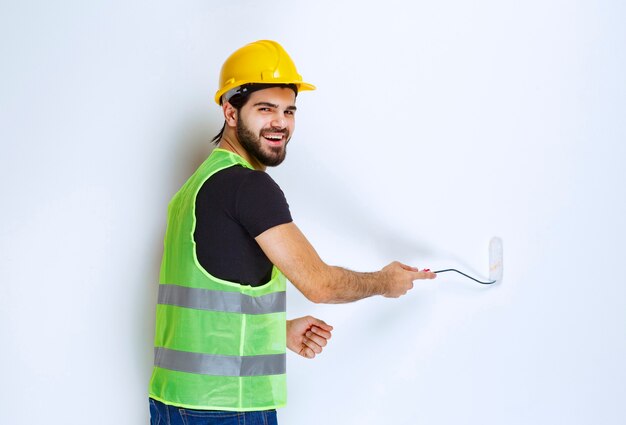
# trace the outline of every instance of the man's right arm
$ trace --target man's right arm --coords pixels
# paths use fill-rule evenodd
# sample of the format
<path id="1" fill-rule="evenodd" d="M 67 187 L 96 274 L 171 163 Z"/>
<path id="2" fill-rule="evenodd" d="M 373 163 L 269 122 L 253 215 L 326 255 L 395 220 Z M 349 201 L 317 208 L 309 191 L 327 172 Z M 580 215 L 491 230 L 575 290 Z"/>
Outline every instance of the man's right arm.
<path id="1" fill-rule="evenodd" d="M 396 262 L 391 263 L 379 271 L 368 273 L 354 272 L 340 267 L 330 266 L 323 262 L 313 247 L 294 223 L 288 223 L 273 227 L 258 235 L 255 239 L 265 254 L 308 299 L 317 303 L 342 303 L 354 301 L 375 295 L 382 295 L 388 297 L 400 297 L 413 287 L 413 281 L 419 279 L 433 279 L 437 274 L 424 271 Z"/>

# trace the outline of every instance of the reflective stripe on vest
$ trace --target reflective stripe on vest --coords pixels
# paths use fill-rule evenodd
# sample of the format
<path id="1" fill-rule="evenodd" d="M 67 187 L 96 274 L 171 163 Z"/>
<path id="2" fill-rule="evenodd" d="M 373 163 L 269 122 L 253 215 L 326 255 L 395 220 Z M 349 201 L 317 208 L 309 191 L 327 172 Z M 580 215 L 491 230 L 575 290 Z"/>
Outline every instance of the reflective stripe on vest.
<path id="1" fill-rule="evenodd" d="M 208 375 L 231 376 L 250 376 L 273 375 L 284 374 L 286 369 L 286 354 L 247 356 L 228 356 L 203 354 L 180 351 L 168 349 L 161 347 L 156 347 L 154 350 L 155 361 L 154 359 L 155 366 L 178 371 Z"/>
<path id="2" fill-rule="evenodd" d="M 198 288 L 191 288 L 177 285 L 167 284 L 159 285 L 158 304 L 171 305 L 203 310 L 251 314 L 264 314 L 282 312 L 286 311 L 286 292 L 277 292 L 255 297 L 236 292 L 230 292 L 216 291 Z"/>

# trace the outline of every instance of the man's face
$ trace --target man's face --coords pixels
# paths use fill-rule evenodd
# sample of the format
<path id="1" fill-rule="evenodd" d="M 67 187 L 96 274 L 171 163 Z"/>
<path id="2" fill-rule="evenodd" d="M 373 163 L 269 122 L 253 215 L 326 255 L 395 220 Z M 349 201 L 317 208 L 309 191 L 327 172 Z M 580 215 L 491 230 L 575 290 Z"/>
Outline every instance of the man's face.
<path id="1" fill-rule="evenodd" d="M 248 152 L 252 156 L 265 166 L 276 166 L 284 161 L 286 154 L 286 147 L 295 128 L 295 92 L 288 88 L 274 87 L 257 91 L 251 94 L 247 102 L 241 109 L 238 117 L 236 131 L 240 143 Z"/>

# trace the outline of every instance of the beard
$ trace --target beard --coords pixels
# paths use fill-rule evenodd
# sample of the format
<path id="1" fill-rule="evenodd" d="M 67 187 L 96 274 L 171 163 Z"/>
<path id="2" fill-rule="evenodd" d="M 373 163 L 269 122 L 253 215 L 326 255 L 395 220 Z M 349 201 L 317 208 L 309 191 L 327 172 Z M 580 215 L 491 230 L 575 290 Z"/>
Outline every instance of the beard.
<path id="1" fill-rule="evenodd" d="M 286 156 L 286 147 L 290 139 L 288 130 L 284 129 L 279 129 L 271 127 L 260 131 L 258 135 L 248 128 L 241 118 L 237 122 L 236 131 L 239 142 L 246 150 L 254 158 L 261 164 L 265 166 L 273 167 L 282 163 Z M 285 136 L 285 142 L 280 146 L 264 146 L 261 139 L 264 132 L 283 133 Z"/>

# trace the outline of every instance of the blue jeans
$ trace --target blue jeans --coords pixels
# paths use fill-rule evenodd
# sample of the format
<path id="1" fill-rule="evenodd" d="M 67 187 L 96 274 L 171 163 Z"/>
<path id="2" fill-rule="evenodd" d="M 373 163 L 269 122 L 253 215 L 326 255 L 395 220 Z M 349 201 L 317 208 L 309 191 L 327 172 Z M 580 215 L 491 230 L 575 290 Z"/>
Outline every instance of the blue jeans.
<path id="1" fill-rule="evenodd" d="M 153 399 L 149 399 L 150 407 L 150 424 L 153 425 L 277 425 L 277 421 L 276 410 L 245 412 L 218 411 L 186 409 L 168 405 Z"/>

